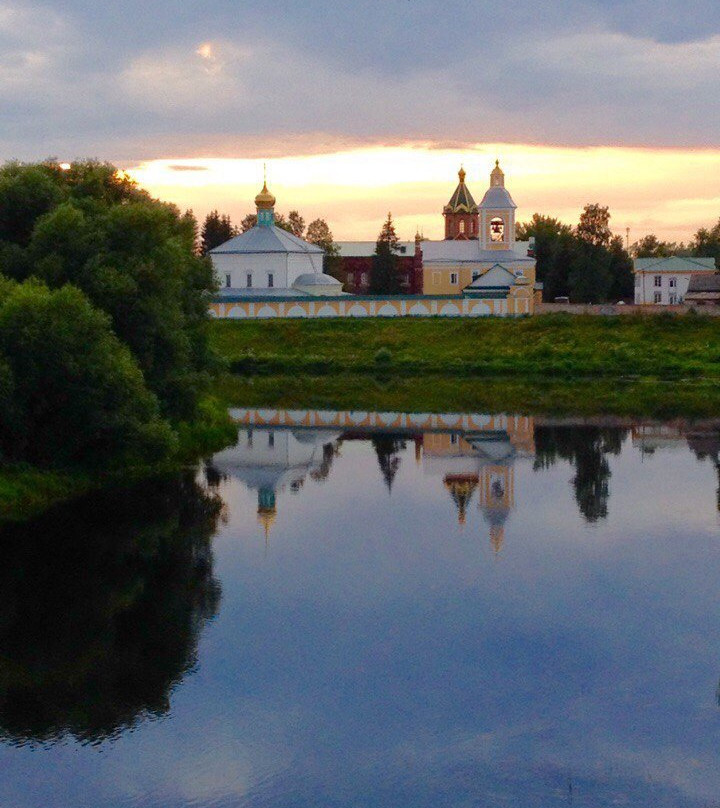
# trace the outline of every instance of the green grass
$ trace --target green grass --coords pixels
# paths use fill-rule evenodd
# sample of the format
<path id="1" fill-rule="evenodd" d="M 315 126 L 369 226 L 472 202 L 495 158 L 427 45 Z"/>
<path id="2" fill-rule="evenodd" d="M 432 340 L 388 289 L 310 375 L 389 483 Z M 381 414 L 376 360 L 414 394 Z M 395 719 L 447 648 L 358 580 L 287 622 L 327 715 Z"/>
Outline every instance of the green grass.
<path id="1" fill-rule="evenodd" d="M 636 417 L 700 419 L 720 417 L 720 386 L 714 381 L 695 381 L 682 384 L 642 380 L 619 381 L 604 379 L 585 380 L 580 382 L 496 377 L 487 379 L 439 376 L 427 378 L 364 375 L 304 376 L 295 374 L 282 376 L 229 376 L 222 382 L 221 391 L 230 406 L 402 412 L 508 412 L 538 415 L 599 416 L 615 415 Z"/>
<path id="2" fill-rule="evenodd" d="M 212 327 L 212 342 L 234 371 L 255 374 L 302 373 L 316 376 L 344 372 L 361 374 L 383 369 L 395 375 L 413 376 L 444 375 L 462 376 L 576 379 L 580 378 L 720 379 L 720 319 L 707 317 L 660 315 L 611 317 L 554 314 L 518 319 L 419 319 L 216 321 Z"/>

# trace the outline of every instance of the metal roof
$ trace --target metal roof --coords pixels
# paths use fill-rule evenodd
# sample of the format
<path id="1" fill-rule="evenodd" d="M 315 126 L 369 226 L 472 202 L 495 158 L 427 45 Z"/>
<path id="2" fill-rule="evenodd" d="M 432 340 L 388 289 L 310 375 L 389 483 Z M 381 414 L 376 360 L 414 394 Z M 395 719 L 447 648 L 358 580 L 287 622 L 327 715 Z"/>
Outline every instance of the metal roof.
<path id="1" fill-rule="evenodd" d="M 715 259 L 702 257 L 669 256 L 660 258 L 656 257 L 642 258 L 635 258 L 634 263 L 635 271 L 645 272 L 650 270 L 655 271 L 683 272 L 712 271 L 716 271 Z"/>
<path id="2" fill-rule="evenodd" d="M 515 250 L 481 250 L 479 240 L 431 240 L 422 241 L 420 245 L 423 255 L 424 264 L 441 263 L 513 262 L 524 261 L 531 262 L 536 260 L 527 256 L 529 242 L 515 242 Z M 365 241 L 361 242 L 338 242 L 339 254 L 343 257 L 370 257 L 375 254 L 376 242 Z M 414 255 L 415 242 L 400 242 L 400 247 L 405 246 L 405 253 L 396 251 L 396 255 Z"/>
<path id="3" fill-rule="evenodd" d="M 688 288 L 687 293 L 700 292 L 707 292 L 720 293 L 720 273 L 707 274 L 701 273 L 691 275 Z"/>
<path id="4" fill-rule="evenodd" d="M 324 254 L 323 250 L 319 247 L 303 240 L 277 226 L 256 225 L 249 230 L 233 238 L 210 251 L 210 254 L 254 254 L 275 253 Z"/>
<path id="5" fill-rule="evenodd" d="M 451 198 L 445 207 L 443 212 L 451 213 L 464 212 L 473 213 L 477 213 L 478 207 L 464 181 L 461 181 L 456 188 Z"/>
<path id="6" fill-rule="evenodd" d="M 480 208 L 498 209 L 515 209 L 517 207 L 509 193 L 504 186 L 491 186 L 486 192 L 480 204 Z"/>

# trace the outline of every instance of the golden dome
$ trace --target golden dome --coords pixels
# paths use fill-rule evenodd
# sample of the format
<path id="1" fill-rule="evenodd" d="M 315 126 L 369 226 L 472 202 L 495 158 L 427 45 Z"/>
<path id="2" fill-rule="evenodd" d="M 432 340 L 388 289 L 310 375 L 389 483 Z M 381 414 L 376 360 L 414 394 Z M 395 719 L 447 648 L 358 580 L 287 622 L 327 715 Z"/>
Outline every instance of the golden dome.
<path id="1" fill-rule="evenodd" d="M 460 171 L 459 169 L 458 175 L 460 183 L 464 183 L 466 177 L 466 173 L 463 167 L 461 166 Z"/>
<path id="2" fill-rule="evenodd" d="M 262 525 L 266 542 L 267 542 L 272 527 L 276 519 L 276 507 L 261 507 L 258 508 L 257 515 L 257 520 L 260 525 Z"/>
<path id="3" fill-rule="evenodd" d="M 265 182 L 261 191 L 255 198 L 255 203 L 258 210 L 275 208 L 276 199 L 272 193 L 270 193 L 267 187 L 267 183 Z"/>

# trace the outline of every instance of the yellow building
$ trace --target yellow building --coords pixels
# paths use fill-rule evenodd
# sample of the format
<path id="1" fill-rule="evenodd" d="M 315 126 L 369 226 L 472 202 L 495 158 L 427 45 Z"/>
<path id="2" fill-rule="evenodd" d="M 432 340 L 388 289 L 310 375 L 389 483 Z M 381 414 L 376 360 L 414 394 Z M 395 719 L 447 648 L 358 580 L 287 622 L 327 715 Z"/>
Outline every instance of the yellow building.
<path id="1" fill-rule="evenodd" d="M 490 184 L 480 204 L 476 205 L 465 182 L 466 172 L 461 168 L 458 175 L 459 183 L 443 212 L 446 223 L 446 239 L 439 241 L 423 241 L 423 295 L 457 295 L 470 293 L 485 297 L 506 293 L 519 277 L 524 277 L 530 290 L 536 292 L 536 264 L 531 243 L 516 241 L 516 205 L 505 186 L 505 176 L 497 161 L 490 177 Z"/>

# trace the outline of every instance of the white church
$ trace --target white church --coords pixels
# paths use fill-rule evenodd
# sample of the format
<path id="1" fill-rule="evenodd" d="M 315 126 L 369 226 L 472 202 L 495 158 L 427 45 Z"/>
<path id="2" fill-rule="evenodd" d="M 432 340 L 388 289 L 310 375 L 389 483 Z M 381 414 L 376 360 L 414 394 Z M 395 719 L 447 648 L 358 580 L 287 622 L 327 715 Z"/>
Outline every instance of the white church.
<path id="1" fill-rule="evenodd" d="M 210 256 L 221 287 L 220 298 L 239 295 L 255 298 L 306 298 L 310 296 L 331 296 L 342 295 L 342 284 L 334 278 L 323 273 L 324 250 L 276 226 L 274 216 L 275 198 L 269 191 L 265 182 L 261 192 L 256 196 L 257 222 L 254 227 L 210 251 Z"/>

